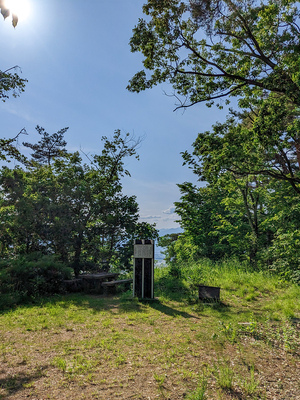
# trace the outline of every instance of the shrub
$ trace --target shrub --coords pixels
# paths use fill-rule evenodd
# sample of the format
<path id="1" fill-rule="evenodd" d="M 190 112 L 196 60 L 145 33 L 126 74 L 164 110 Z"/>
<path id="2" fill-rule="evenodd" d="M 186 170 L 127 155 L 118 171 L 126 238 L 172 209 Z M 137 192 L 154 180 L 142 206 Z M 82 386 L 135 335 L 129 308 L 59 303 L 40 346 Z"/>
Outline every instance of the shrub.
<path id="1" fill-rule="evenodd" d="M 62 263 L 57 260 L 55 256 L 51 255 L 43 255 L 39 253 L 24 256 L 20 256 L 15 259 L 4 260 L 0 261 L 0 293 L 4 294 L 11 293 L 22 294 L 23 297 L 33 297 L 57 293 L 61 292 L 63 288 L 63 280 L 71 277 L 72 270 Z"/>
<path id="2" fill-rule="evenodd" d="M 283 280 L 290 281 L 295 283 L 300 284 L 300 264 L 299 260 L 300 254 L 300 229 L 295 229 L 294 231 L 286 232 L 280 231 L 276 236 L 274 240 L 273 246 L 269 249 L 269 253 L 273 262 L 270 266 L 270 271 L 280 276 Z"/>

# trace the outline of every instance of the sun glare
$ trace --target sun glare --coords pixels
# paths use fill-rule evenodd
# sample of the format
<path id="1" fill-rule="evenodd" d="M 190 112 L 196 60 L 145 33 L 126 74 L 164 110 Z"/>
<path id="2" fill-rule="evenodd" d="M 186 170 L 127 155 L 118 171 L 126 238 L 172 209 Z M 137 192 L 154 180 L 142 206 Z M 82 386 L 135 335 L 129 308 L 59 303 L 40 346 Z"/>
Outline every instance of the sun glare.
<path id="1" fill-rule="evenodd" d="M 29 17 L 30 11 L 30 5 L 29 0 L 6 0 L 5 2 L 5 6 L 12 12 L 10 13 L 17 15 L 19 21 L 23 21 L 27 19 Z"/>

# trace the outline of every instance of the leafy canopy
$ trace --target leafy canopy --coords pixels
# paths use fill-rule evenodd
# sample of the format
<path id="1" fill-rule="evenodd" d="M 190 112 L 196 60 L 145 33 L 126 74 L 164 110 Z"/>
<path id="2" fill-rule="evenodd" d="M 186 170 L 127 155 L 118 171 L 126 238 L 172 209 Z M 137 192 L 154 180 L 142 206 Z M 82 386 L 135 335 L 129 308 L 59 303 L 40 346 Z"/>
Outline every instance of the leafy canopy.
<path id="1" fill-rule="evenodd" d="M 69 128 L 67 127 L 63 128 L 56 132 L 51 135 L 42 127 L 36 126 L 37 131 L 41 137 L 41 139 L 37 144 L 32 144 L 27 142 L 23 142 L 23 145 L 33 150 L 32 156 L 33 160 L 34 160 L 41 164 L 46 164 L 50 165 L 52 160 L 58 157 L 62 157 L 67 155 L 67 151 L 65 147 L 67 143 L 64 139 L 64 135 Z"/>
<path id="2" fill-rule="evenodd" d="M 122 270 L 131 268 L 131 260 L 133 249 L 133 238 L 140 236 L 150 238 L 158 236 L 153 224 L 139 223 L 138 205 L 135 197 L 122 194 L 122 176 L 129 173 L 125 168 L 125 159 L 132 156 L 137 157 L 136 150 L 139 141 L 128 134 L 123 135 L 117 129 L 111 138 L 103 137 L 103 149 L 101 153 L 91 156 L 88 163 L 84 163 L 78 152 L 70 153 L 62 152 L 60 148 L 53 160 L 43 156 L 41 163 L 26 163 L 25 167 L 15 166 L 12 170 L 4 166 L 0 171 L 0 256 L 4 258 L 14 257 L 19 254 L 31 254 L 37 252 L 44 254 L 54 254 L 63 262 L 72 266 L 76 275 L 82 269 L 107 267 L 112 264 L 121 266 Z M 40 141 L 37 145 L 38 150 L 43 149 L 45 144 Z M 46 138 L 54 136 L 49 134 Z M 65 144 L 60 141 L 60 146 Z M 46 132 L 41 128 L 42 133 Z"/>
<path id="3" fill-rule="evenodd" d="M 205 100 L 209 106 L 216 99 L 231 96 L 237 96 L 244 99 L 239 104 L 244 106 L 249 104 L 249 99 L 259 98 L 269 91 L 282 94 L 295 104 L 300 105 L 300 68 L 299 49 L 300 41 L 299 15 L 300 11 L 295 0 L 271 0 L 264 2 L 252 0 L 191 0 L 187 1 L 173 0 L 148 0 L 142 9 L 147 19 L 140 19 L 134 30 L 130 43 L 132 52 L 141 52 L 144 57 L 143 63 L 144 69 L 136 73 L 129 83 L 128 89 L 136 93 L 164 82 L 170 82 L 174 89 L 174 94 L 179 102 L 178 107 L 189 107 Z"/>

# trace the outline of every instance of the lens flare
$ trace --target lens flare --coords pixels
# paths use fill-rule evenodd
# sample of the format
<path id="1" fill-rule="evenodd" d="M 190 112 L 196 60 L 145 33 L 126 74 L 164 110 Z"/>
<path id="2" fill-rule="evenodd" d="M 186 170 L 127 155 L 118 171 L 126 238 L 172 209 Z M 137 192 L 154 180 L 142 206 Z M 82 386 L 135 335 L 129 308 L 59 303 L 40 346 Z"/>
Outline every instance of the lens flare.
<path id="1" fill-rule="evenodd" d="M 5 2 L 5 6 L 10 10 L 11 14 L 13 14 L 17 15 L 19 21 L 23 21 L 27 19 L 30 13 L 30 4 L 28 0 L 6 0 Z"/>

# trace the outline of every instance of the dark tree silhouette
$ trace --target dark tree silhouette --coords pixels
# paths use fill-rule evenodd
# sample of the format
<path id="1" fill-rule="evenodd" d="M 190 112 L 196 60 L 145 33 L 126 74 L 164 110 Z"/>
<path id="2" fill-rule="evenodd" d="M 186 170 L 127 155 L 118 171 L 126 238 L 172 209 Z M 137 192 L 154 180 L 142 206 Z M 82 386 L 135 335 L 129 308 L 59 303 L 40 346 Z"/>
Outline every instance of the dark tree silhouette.
<path id="1" fill-rule="evenodd" d="M 62 157 L 66 155 L 67 151 L 65 147 L 67 143 L 64 139 L 64 133 L 70 128 L 66 127 L 51 135 L 47 132 L 45 130 L 43 127 L 37 126 L 36 129 L 41 136 L 41 140 L 36 144 L 26 143 L 28 142 L 23 142 L 23 145 L 33 150 L 32 158 L 39 163 L 44 164 L 50 165 L 52 160 L 55 158 Z"/>

